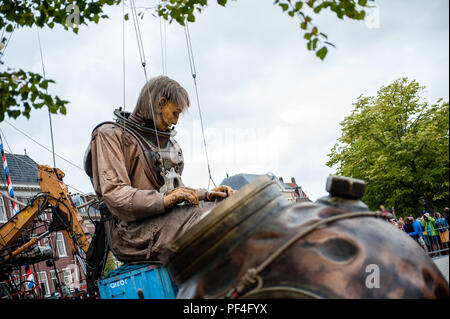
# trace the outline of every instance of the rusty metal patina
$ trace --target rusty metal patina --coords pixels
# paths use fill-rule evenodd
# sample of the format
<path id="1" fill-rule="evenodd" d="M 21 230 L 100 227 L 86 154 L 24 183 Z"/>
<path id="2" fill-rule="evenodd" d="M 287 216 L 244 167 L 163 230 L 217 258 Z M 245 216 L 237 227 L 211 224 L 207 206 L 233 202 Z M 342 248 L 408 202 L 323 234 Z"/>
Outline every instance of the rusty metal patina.
<path id="1" fill-rule="evenodd" d="M 291 204 L 284 198 L 270 178 L 262 177 L 249 184 L 214 208 L 207 216 L 163 251 L 162 260 L 180 289 L 177 298 L 387 298 L 449 298 L 448 284 L 434 263 L 415 241 L 382 218 L 380 213 L 370 211 L 359 199 L 364 192 L 365 185 L 358 181 L 352 181 L 338 177 L 330 177 L 326 184 L 330 194 L 315 202 Z M 370 286 L 367 282 L 374 265 L 379 271 L 379 287 Z"/>

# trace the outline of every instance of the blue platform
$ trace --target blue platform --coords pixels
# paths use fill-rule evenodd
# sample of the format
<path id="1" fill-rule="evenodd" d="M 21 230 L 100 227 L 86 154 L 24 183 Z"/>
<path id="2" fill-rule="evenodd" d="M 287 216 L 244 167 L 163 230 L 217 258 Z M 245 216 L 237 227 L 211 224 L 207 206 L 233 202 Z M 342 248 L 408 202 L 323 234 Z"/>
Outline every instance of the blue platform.
<path id="1" fill-rule="evenodd" d="M 160 265 L 125 265 L 107 274 L 106 278 L 97 282 L 101 299 L 139 299 L 138 290 L 142 291 L 144 299 L 175 299 L 176 295 L 178 289 L 171 279 L 166 269 Z"/>

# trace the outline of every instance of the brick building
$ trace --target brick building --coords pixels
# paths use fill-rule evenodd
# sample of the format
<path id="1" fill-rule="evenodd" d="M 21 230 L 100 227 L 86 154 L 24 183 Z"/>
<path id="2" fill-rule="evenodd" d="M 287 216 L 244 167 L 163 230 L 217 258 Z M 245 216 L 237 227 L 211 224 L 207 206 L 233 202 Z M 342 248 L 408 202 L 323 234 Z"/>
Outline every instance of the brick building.
<path id="1" fill-rule="evenodd" d="M 86 289 L 85 276 L 83 271 L 74 255 L 70 245 L 66 239 L 62 232 L 53 232 L 49 236 L 42 239 L 38 244 L 39 247 L 48 251 L 51 249 L 53 258 L 35 263 L 29 267 L 36 272 L 36 276 L 42 293 L 42 297 L 48 298 L 71 295 L 75 294 Z M 26 155 L 12 154 L 5 154 L 9 169 L 9 175 L 13 188 L 15 199 L 20 202 L 27 204 L 30 199 L 41 191 L 38 183 L 37 164 L 31 158 Z M 1 171 L 0 198 L 0 226 L 7 222 L 12 216 L 12 208 L 11 201 L 8 197 L 8 190 L 5 175 L 3 169 Z M 37 217 L 33 233 L 38 234 L 43 233 L 46 229 L 51 218 L 51 214 L 47 212 Z M 77 196 L 76 205 L 82 204 L 85 199 L 84 196 Z M 25 272 L 24 266 L 14 275 L 23 275 Z M 91 218 L 97 216 L 95 211 L 91 206 Z M 93 224 L 87 223 L 88 230 L 93 232 Z M 85 208 L 81 214 L 85 220 L 87 208 Z M 19 205 L 19 209 L 25 208 L 23 205 Z M 59 287 L 58 280 L 61 284 Z"/>

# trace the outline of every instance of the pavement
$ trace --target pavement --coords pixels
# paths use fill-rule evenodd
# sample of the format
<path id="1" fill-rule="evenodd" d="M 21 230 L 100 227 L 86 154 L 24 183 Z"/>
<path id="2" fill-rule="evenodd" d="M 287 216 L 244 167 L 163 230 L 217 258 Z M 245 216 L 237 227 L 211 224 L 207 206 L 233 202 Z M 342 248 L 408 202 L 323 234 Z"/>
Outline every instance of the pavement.
<path id="1" fill-rule="evenodd" d="M 449 282 L 449 255 L 445 255 L 447 256 L 443 256 L 432 258 L 434 262 L 437 266 L 448 282 Z"/>

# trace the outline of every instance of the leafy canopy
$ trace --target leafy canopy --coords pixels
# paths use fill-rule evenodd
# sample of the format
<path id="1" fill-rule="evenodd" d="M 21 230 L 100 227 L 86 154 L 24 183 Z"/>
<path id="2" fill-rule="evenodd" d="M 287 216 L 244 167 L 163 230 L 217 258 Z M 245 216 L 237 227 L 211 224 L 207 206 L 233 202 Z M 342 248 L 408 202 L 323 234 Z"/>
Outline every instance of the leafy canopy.
<path id="1" fill-rule="evenodd" d="M 71 29 L 74 33 L 78 33 L 80 25 L 85 25 L 89 22 L 98 23 L 100 19 L 108 18 L 103 12 L 103 7 L 120 3 L 120 0 L 100 0 L 96 1 L 78 0 L 1 0 L 0 5 L 0 28 L 1 32 L 0 45 L 0 63 L 3 64 L 2 58 L 15 29 L 23 27 L 46 27 L 53 28 L 58 25 L 67 30 Z M 7 68 L 0 72 L 0 122 L 4 120 L 6 113 L 9 117 L 16 118 L 21 115 L 29 119 L 31 108 L 39 109 L 46 105 L 50 113 L 57 113 L 66 114 L 66 107 L 69 102 L 48 93 L 48 85 L 55 82 L 50 79 L 44 79 L 42 75 L 20 69 Z"/>
<path id="2" fill-rule="evenodd" d="M 78 34 L 80 25 L 86 25 L 90 22 L 98 23 L 100 19 L 109 18 L 103 11 L 105 7 L 119 4 L 123 0 L 1 0 L 0 5 L 0 63 L 3 64 L 2 57 L 15 29 L 23 27 L 53 28 L 59 26 Z M 47 93 L 48 84 L 55 81 L 45 79 L 38 74 L 18 69 L 8 68 L 0 72 L 1 85 L 0 90 L 0 122 L 4 120 L 5 114 L 16 119 L 20 115 L 30 118 L 30 109 L 46 105 L 51 113 L 57 113 L 66 114 L 66 107 L 69 102 Z M 274 4 L 281 8 L 287 15 L 299 20 L 299 26 L 304 33 L 304 38 L 307 42 L 307 49 L 314 52 L 319 59 L 323 60 L 327 54 L 329 46 L 334 46 L 328 39 L 327 35 L 319 30 L 317 26 L 313 24 L 311 16 L 329 8 L 340 19 L 348 18 L 354 20 L 363 20 L 366 14 L 366 10 L 374 0 L 275 0 Z M 207 4 L 207 0 L 158 0 L 158 5 L 156 0 L 152 3 L 156 6 L 156 13 L 165 19 L 170 21 L 174 20 L 183 26 L 186 21 L 194 23 L 196 14 L 200 13 Z M 229 0 L 216 0 L 219 5 L 226 6 Z M 124 18 L 128 21 L 128 12 Z"/>
<path id="3" fill-rule="evenodd" d="M 316 53 L 316 56 L 323 60 L 327 54 L 329 46 L 335 46 L 328 39 L 327 35 L 319 30 L 317 26 L 313 24 L 311 15 L 318 14 L 323 10 L 328 9 L 336 14 L 339 19 L 346 17 L 353 20 L 363 20 L 366 14 L 366 10 L 374 0 L 335 0 L 331 1 L 321 0 L 275 0 L 274 4 L 280 7 L 290 17 L 298 19 L 300 28 L 304 33 L 304 37 L 307 41 L 307 49 Z M 176 20 L 179 24 L 184 25 L 186 20 L 189 22 L 195 22 L 195 13 L 200 12 L 207 4 L 207 0 L 162 0 L 157 9 L 158 14 L 168 20 Z M 226 6 L 228 0 L 217 0 L 217 3 L 222 6 Z"/>
<path id="4" fill-rule="evenodd" d="M 449 203 L 449 103 L 440 99 L 434 104 L 430 105 L 420 96 L 423 89 L 415 80 L 410 81 L 406 78 L 402 78 L 389 85 L 381 88 L 374 97 L 360 96 L 354 104 L 354 111 L 341 123 L 342 135 L 332 149 L 327 163 L 329 167 L 337 166 L 337 174 L 362 179 L 367 182 L 367 191 L 363 199 L 371 209 L 377 209 L 382 205 L 395 208 L 396 212 L 402 215 L 418 214 L 426 206 L 421 204 L 420 197 L 430 209 L 441 209 Z"/>

